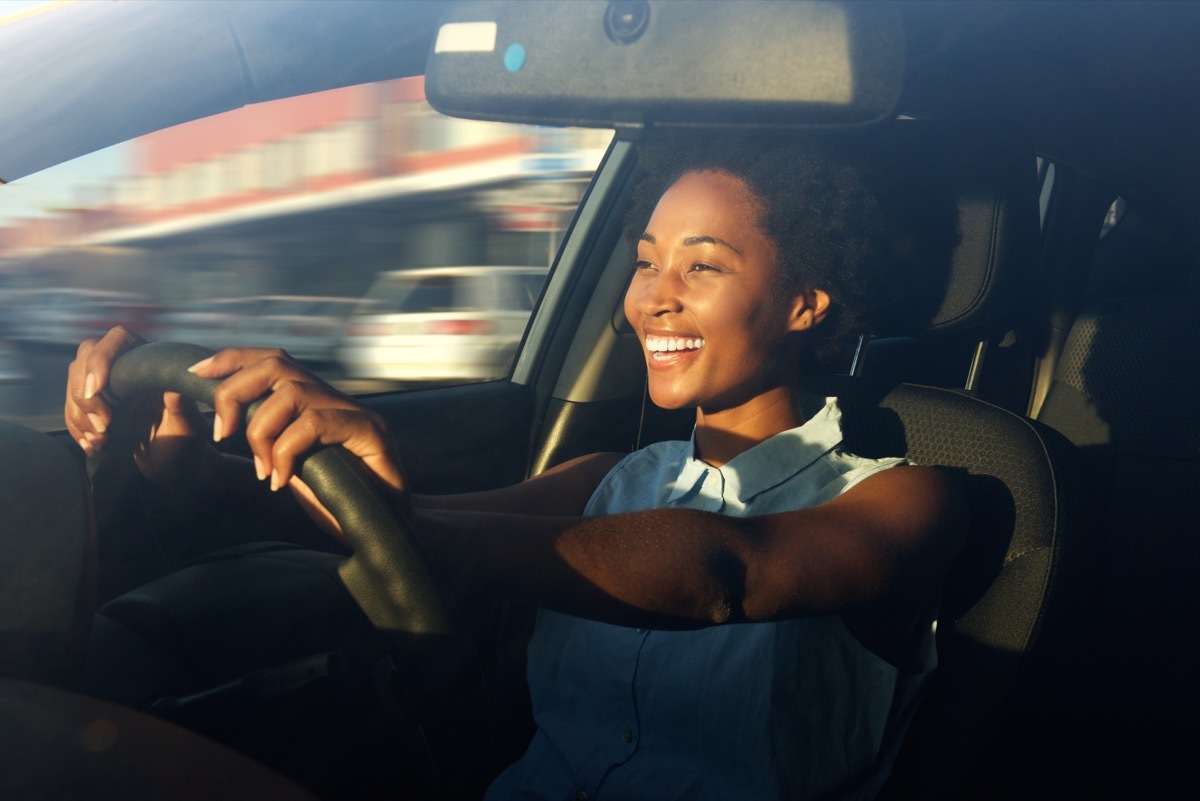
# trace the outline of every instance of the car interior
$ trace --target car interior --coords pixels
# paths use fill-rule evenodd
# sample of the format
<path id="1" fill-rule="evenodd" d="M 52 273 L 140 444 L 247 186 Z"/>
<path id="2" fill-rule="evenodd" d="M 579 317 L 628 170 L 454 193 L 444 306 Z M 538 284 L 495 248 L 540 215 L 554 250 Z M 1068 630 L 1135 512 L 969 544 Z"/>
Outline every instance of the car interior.
<path id="1" fill-rule="evenodd" d="M 412 41 L 429 40 L 429 59 L 389 68 L 425 76 L 430 103 L 450 115 L 548 125 L 613 127 L 618 133 L 571 223 L 507 380 L 364 396 L 391 425 L 416 493 L 446 494 L 514 484 L 574 457 L 688 436 L 693 419 L 648 404 L 641 351 L 620 307 L 634 259 L 621 233 L 625 204 L 639 176 L 638 147 L 661 130 L 754 128 L 867 137 L 912 183 L 912 215 L 931 213 L 931 185 L 949 192 L 960 235 L 947 264 L 915 264 L 912 303 L 848 347 L 845 367 L 813 384 L 844 404 L 847 448 L 864 456 L 901 455 L 960 474 L 970 503 L 970 537 L 946 579 L 937 631 L 940 664 L 897 759 L 882 798 L 1165 798 L 1194 794 L 1187 758 L 1200 740 L 1197 631 L 1194 479 L 1200 478 L 1200 435 L 1195 421 L 1200 279 L 1194 234 L 1197 112 L 1190 98 L 1197 67 L 1187 38 L 1200 30 L 1200 10 L 1174 3 L 614 3 L 435 3 L 407 32 Z M 82 456 L 65 435 L 2 423 L 0 441 L 4 512 L 0 732 L 0 786 L 9 797 L 190 797 L 477 797 L 501 766 L 521 755 L 532 728 L 522 662 L 532 610 L 504 601 L 455 610 L 442 595 L 413 539 L 372 494 L 353 464 L 331 449 L 310 456 L 302 474 L 345 525 L 352 556 L 329 562 L 388 643 L 381 653 L 326 654 L 257 669 L 234 681 L 170 700 L 158 714 L 235 748 L 231 751 L 150 717 L 78 695 L 89 628 L 101 619 L 191 647 L 204 635 L 178 627 L 152 591 L 112 600 L 115 546 L 96 540 L 124 510 L 105 507 Z M 212 387 L 185 372 L 201 351 L 150 345 L 114 373 L 114 398 L 160 387 L 211 398 Z M 721 30 L 723 60 L 695 58 L 705 30 Z M 398 691 L 440 671 L 445 682 L 418 701 Z M 100 718 L 133 734 L 115 745 L 105 728 L 74 732 Z M 812 57 L 789 71 L 777 68 L 794 49 Z M 523 45 L 517 69 L 503 44 L 518 37 Z M 314 719 L 329 728 L 324 740 L 301 732 Z"/>

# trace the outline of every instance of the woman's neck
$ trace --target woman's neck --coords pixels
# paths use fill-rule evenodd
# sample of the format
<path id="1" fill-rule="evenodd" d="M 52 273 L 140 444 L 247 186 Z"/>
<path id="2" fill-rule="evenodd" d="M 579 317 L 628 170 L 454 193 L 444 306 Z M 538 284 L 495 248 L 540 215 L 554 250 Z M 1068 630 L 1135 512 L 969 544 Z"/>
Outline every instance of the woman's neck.
<path id="1" fill-rule="evenodd" d="M 735 408 L 707 412 L 702 408 L 697 408 L 695 438 L 696 457 L 713 466 L 720 467 L 741 453 L 779 433 L 800 425 L 804 419 L 799 407 L 802 394 L 796 386 L 778 386 L 758 395 L 750 401 Z"/>

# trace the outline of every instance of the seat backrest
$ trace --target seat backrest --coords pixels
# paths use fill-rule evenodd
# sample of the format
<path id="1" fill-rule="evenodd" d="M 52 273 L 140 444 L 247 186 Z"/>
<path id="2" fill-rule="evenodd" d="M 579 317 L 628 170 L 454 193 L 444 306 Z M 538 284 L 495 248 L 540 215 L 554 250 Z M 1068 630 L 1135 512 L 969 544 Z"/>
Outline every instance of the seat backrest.
<path id="1" fill-rule="evenodd" d="M 1086 720 L 1096 795 L 1103 797 L 1169 797 L 1195 794 L 1190 767 L 1200 712 L 1200 649 L 1193 644 L 1200 628 L 1200 538 L 1196 534 L 1200 510 L 1200 320 L 1200 298 L 1186 289 L 1187 256 L 1154 294 L 1101 298 L 1075 318 L 1038 417 L 1079 445 L 1092 487 L 1098 525 L 1090 546 L 1097 552 L 1101 583 L 1094 639 L 1090 644 L 1092 692 L 1105 701 L 1092 707 Z M 1147 287 L 1156 259 L 1153 236 L 1143 249 L 1119 240 L 1124 222 L 1097 249 L 1100 273 L 1116 291 Z M 1116 242 L 1123 265 L 1114 266 L 1104 249 Z"/>
<path id="2" fill-rule="evenodd" d="M 95 530 L 90 491 L 81 455 L 71 454 L 66 445 L 42 433 L 8 422 L 0 422 L 0 677 L 74 686 L 80 679 L 88 630 L 95 605 Z"/>
<path id="3" fill-rule="evenodd" d="M 1037 742 L 1063 724 L 1055 704 L 1075 677 L 1071 660 L 1077 649 L 1077 624 L 1086 610 L 1089 576 L 1082 550 L 1085 534 L 1078 454 L 1064 438 L 1044 426 L 957 391 L 904 384 L 884 386 L 847 378 L 831 383 L 841 402 L 846 448 L 867 457 L 903 453 L 916 463 L 940 466 L 960 475 L 970 505 L 970 536 L 946 579 L 938 625 L 939 667 L 920 706 L 884 794 L 891 798 L 1003 797 L 1019 789 L 1032 773 L 1044 778 L 1047 771 L 1033 767 L 1046 750 Z M 1011 771 L 1014 758 L 1025 768 Z"/>
<path id="4" fill-rule="evenodd" d="M 970 798 L 1027 795 L 1032 778 L 1050 782 L 1053 749 L 1047 742 L 1067 728 L 1070 708 L 1060 702 L 1070 694 L 1079 625 L 1086 611 L 1090 573 L 1082 545 L 1086 532 L 1082 474 L 1075 448 L 1055 431 L 960 391 L 907 384 L 894 376 L 875 382 L 852 378 L 834 379 L 831 390 L 842 402 L 846 448 L 867 457 L 903 453 L 916 463 L 940 466 L 961 476 L 970 507 L 970 530 L 960 556 L 947 575 L 938 624 L 939 666 L 922 701 L 883 794 L 891 798 Z M 1035 158 L 1017 137 L 1001 137 L 967 128 L 931 140 L 942 180 L 956 198 L 960 238 L 942 282 L 924 282 L 919 289 L 929 295 L 917 306 L 938 311 L 931 316 L 897 317 L 880 333 L 926 345 L 954 336 L 986 340 L 1020 320 L 1039 246 Z M 918 148 L 928 131 L 911 128 Z M 889 371 L 871 370 L 866 375 L 887 375 Z"/>

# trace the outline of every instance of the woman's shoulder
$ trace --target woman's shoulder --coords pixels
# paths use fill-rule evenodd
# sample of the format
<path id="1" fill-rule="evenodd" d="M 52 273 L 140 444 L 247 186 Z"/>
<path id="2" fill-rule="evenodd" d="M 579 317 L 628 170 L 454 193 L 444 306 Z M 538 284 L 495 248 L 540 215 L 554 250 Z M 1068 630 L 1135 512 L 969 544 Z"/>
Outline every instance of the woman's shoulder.
<path id="1" fill-rule="evenodd" d="M 670 440 L 649 444 L 630 453 L 614 463 L 595 489 L 585 511 L 589 515 L 613 513 L 660 506 L 657 496 L 662 487 L 673 486 L 676 478 L 692 454 L 693 446 L 690 441 Z"/>

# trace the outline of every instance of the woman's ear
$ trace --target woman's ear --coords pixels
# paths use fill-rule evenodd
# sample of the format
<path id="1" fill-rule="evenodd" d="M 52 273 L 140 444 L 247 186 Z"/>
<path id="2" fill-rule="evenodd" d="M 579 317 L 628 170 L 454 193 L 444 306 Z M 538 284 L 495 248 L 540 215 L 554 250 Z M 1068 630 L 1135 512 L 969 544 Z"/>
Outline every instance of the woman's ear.
<path id="1" fill-rule="evenodd" d="M 821 289 L 812 289 L 804 291 L 795 297 L 789 320 L 789 331 L 801 331 L 810 329 L 823 321 L 828 312 L 831 301 L 829 294 Z"/>

